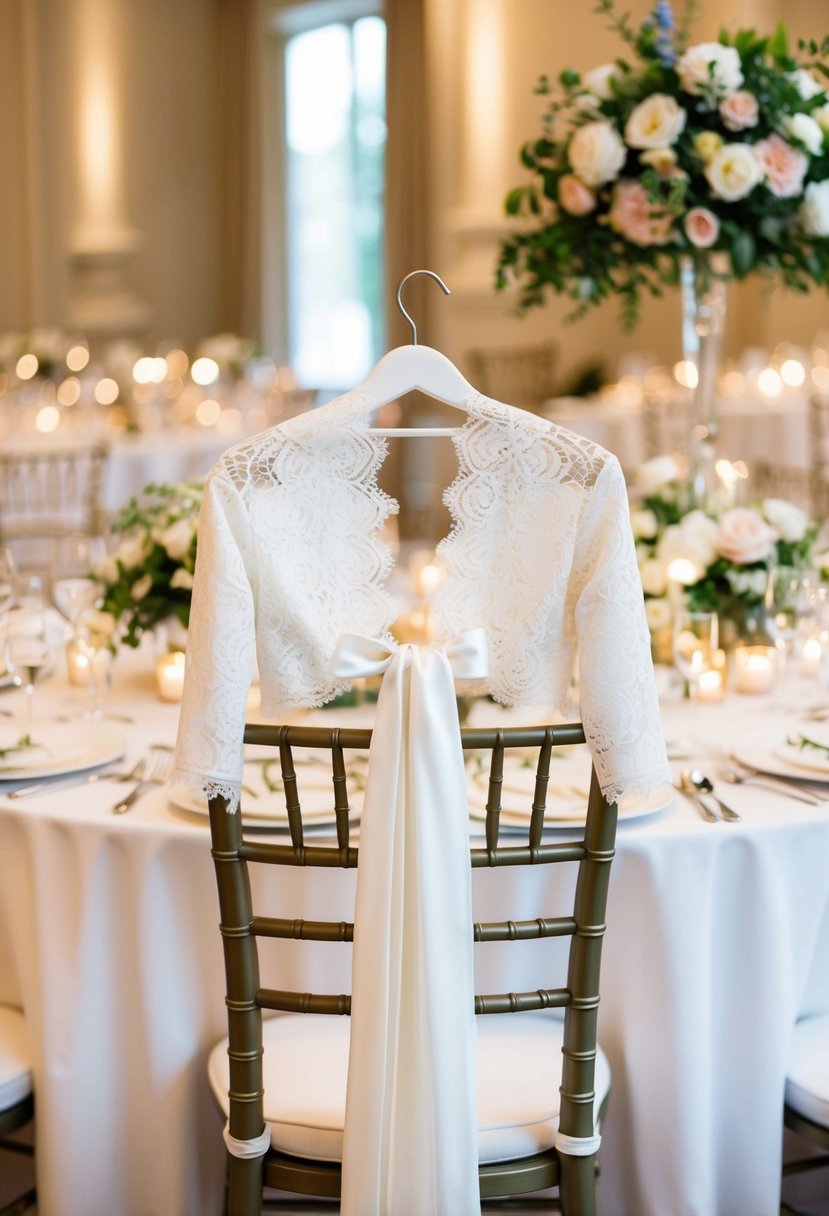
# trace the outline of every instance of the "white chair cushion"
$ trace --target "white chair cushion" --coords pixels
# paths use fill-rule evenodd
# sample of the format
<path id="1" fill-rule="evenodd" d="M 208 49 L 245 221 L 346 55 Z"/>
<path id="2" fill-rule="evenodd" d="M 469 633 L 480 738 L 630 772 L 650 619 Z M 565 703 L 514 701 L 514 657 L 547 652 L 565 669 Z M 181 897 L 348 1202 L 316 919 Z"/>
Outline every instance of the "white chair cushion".
<path id="1" fill-rule="evenodd" d="M 558 1124 L 563 1032 L 562 1019 L 553 1011 L 478 1017 L 478 1146 L 480 1163 L 507 1161 L 545 1150 L 553 1145 Z M 264 1115 L 271 1128 L 271 1146 L 289 1154 L 320 1160 L 341 1160 L 348 1057 L 350 1020 L 346 1017 L 281 1014 L 264 1023 Z M 228 1065 L 226 1038 L 212 1050 L 208 1064 L 209 1082 L 222 1109 L 227 1113 Z M 596 1108 L 597 1112 L 610 1089 L 610 1068 L 601 1050 L 596 1061 Z"/>
<path id="2" fill-rule="evenodd" d="M 25 1019 L 18 1010 L 5 1006 L 0 1006 L 0 1111 L 8 1110 L 32 1093 L 31 1066 Z"/>
<path id="3" fill-rule="evenodd" d="M 824 1014 L 803 1019 L 795 1025 L 787 1073 L 785 1092 L 785 1102 L 803 1116 L 824 1127 L 829 1127 L 829 1015 Z"/>

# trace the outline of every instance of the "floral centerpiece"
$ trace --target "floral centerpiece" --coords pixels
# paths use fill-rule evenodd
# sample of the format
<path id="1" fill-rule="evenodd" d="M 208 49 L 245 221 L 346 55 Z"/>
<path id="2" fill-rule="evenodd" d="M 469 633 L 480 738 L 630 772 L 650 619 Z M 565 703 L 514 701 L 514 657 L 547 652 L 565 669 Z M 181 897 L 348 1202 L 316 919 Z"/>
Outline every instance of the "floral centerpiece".
<path id="1" fill-rule="evenodd" d="M 798 42 L 799 59 L 792 54 L 784 27 L 765 38 L 750 30 L 721 34 L 718 42 L 688 43 L 693 4 L 687 3 L 683 20 L 677 23 L 667 0 L 660 0 L 640 29 L 615 12 L 613 0 L 598 0 L 594 10 L 608 17 L 632 55 L 587 71 L 563 70 L 555 87 L 543 77 L 536 91 L 550 98 L 540 136 L 524 145 L 521 159 L 535 180 L 511 191 L 505 203 L 509 215 L 529 217 L 528 227 L 502 244 L 496 279 L 499 289 L 517 282 L 523 307 L 542 304 L 547 289 L 570 296 L 576 318 L 610 295 L 621 297 L 623 321 L 629 326 L 637 319 L 642 291 L 657 295 L 678 281 L 682 260 L 692 256 L 699 265 L 713 266 L 712 254 L 723 254 L 729 278 L 757 273 L 777 277 L 796 290 L 829 283 L 829 40 Z"/>
<path id="2" fill-rule="evenodd" d="M 122 536 L 117 548 L 97 566 L 96 576 L 104 586 L 102 610 L 112 618 L 114 634 L 127 646 L 136 647 L 143 633 L 154 630 L 158 625 L 175 621 L 185 630 L 188 626 L 196 551 L 198 516 L 203 495 L 203 485 L 197 481 L 174 485 L 148 485 L 139 499 L 132 498 L 112 525 L 113 532 Z"/>
<path id="3" fill-rule="evenodd" d="M 651 635 L 657 636 L 671 626 L 673 610 L 670 588 L 682 589 L 685 602 L 694 611 L 716 611 L 720 617 L 725 642 L 730 628 L 739 635 L 750 631 L 762 604 L 771 566 L 810 567 L 813 563 L 813 550 L 819 527 L 801 509 L 787 500 L 768 498 L 753 505 L 740 506 L 709 503 L 706 510 L 692 505 L 682 471 L 672 455 L 648 460 L 637 472 L 638 497 L 630 515 Z"/>

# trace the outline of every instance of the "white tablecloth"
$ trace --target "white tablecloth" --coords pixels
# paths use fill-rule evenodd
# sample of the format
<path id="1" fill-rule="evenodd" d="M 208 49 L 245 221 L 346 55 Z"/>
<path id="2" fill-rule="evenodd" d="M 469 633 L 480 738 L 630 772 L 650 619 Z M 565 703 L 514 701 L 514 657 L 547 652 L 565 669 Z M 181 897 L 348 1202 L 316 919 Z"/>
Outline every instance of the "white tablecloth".
<path id="1" fill-rule="evenodd" d="M 38 1110 L 38 1183 L 44 1216 L 212 1216 L 221 1212 L 223 1164 L 221 1126 L 203 1077 L 206 1051 L 225 1031 L 222 961 L 207 824 L 202 817 L 170 809 L 164 791 L 155 792 L 124 817 L 108 813 L 123 786 L 104 783 L 11 803 L 0 796 L 0 999 L 20 1001 L 32 1031 Z M 613 1069 L 613 1085 L 601 1152 L 600 1211 L 605 1216 L 769 1216 L 777 1212 L 784 1065 L 790 1029 L 797 1015 L 829 1007 L 829 814 L 763 790 L 725 788 L 743 823 L 706 825 L 682 796 L 664 814 L 620 824 L 604 951 L 600 1037 Z M 473 872 L 475 918 L 553 916 L 564 903 L 551 868 Z M 351 916 L 355 873 L 287 870 L 265 892 L 264 913 L 338 919 Z M 121 658 L 116 668 L 117 709 L 135 715 L 136 724 L 124 727 L 131 761 L 152 741 L 172 741 L 177 711 L 154 698 L 147 654 Z M 477 946 L 477 990 L 523 989 L 551 982 L 562 941 Z M 267 943 L 265 955 L 281 961 L 280 986 L 348 992 L 350 950 L 333 944 Z M 733 698 L 722 706 L 700 707 L 694 729 L 709 740 L 779 741 L 786 726 L 752 698 Z M 80 696 L 55 679 L 40 690 L 51 712 L 77 711 Z M 668 736 L 688 732 L 681 711 L 665 712 Z"/>

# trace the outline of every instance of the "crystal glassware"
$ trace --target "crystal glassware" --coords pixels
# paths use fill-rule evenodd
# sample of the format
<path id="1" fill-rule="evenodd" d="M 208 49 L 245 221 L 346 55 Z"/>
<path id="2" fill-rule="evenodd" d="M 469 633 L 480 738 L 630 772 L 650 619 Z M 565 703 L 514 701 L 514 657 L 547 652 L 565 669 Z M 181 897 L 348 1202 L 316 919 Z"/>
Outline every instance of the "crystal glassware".
<path id="1" fill-rule="evenodd" d="M 673 645 L 674 664 L 688 685 L 691 698 L 696 700 L 701 674 L 711 668 L 718 648 L 718 618 L 715 612 L 698 612 L 680 607 L 675 614 Z"/>

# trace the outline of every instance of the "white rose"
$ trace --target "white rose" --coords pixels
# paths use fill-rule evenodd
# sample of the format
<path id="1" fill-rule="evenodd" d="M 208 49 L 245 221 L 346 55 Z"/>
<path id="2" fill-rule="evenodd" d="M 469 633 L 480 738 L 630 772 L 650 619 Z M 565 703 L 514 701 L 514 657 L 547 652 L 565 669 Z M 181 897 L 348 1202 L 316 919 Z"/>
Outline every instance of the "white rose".
<path id="1" fill-rule="evenodd" d="M 795 85 L 801 98 L 807 101 L 825 92 L 825 89 L 808 70 L 802 68 L 797 70 L 790 75 L 790 79 Z"/>
<path id="2" fill-rule="evenodd" d="M 807 185 L 799 214 L 802 227 L 807 235 L 815 237 L 829 237 L 829 178 L 821 182 L 812 182 Z"/>
<path id="3" fill-rule="evenodd" d="M 614 63 L 607 63 L 591 70 L 583 76 L 582 83 L 587 90 L 600 100 L 609 100 L 613 95 L 610 83 L 619 70 Z"/>
<path id="4" fill-rule="evenodd" d="M 764 595 L 768 580 L 768 571 L 764 568 L 749 570 L 726 570 L 726 577 L 731 590 L 737 595 L 743 596 L 747 594 L 760 598 Z"/>
<path id="5" fill-rule="evenodd" d="M 133 600 L 138 601 L 144 598 L 149 592 L 152 586 L 152 578 L 149 574 L 145 574 L 138 579 L 133 585 L 131 589 L 131 593 Z"/>
<path id="6" fill-rule="evenodd" d="M 688 48 L 680 58 L 676 66 L 682 88 L 691 95 L 711 95 L 718 98 L 727 96 L 739 89 L 744 80 L 738 50 L 716 43 L 703 43 Z"/>
<path id="7" fill-rule="evenodd" d="M 762 179 L 762 171 L 750 145 L 741 143 L 723 144 L 705 168 L 705 173 L 714 194 L 725 201 L 735 201 L 746 197 Z"/>
<path id="8" fill-rule="evenodd" d="M 667 576 L 665 564 L 657 558 L 651 558 L 642 563 L 639 569 L 643 590 L 647 595 L 660 596 L 664 594 L 667 588 Z"/>
<path id="9" fill-rule="evenodd" d="M 654 512 L 649 509 L 640 509 L 631 512 L 631 525 L 634 538 L 649 540 L 656 537 L 658 530 L 658 521 Z"/>
<path id="10" fill-rule="evenodd" d="M 772 498 L 764 500 L 762 506 L 763 514 L 767 521 L 784 541 L 793 543 L 802 540 L 807 530 L 808 522 L 806 514 L 794 504 L 786 500 Z"/>
<path id="11" fill-rule="evenodd" d="M 114 556 L 107 555 L 96 564 L 95 571 L 99 579 L 106 583 L 113 583 L 117 581 L 119 576 L 118 568 Z"/>
<path id="12" fill-rule="evenodd" d="M 130 569 L 140 564 L 146 556 L 146 538 L 142 535 L 137 534 L 123 538 L 115 552 L 114 557 L 126 569 Z"/>
<path id="13" fill-rule="evenodd" d="M 590 187 L 594 188 L 616 179 L 626 159 L 626 147 L 614 127 L 607 121 L 592 121 L 578 128 L 573 135 L 568 150 L 569 161 L 575 173 Z"/>
<path id="14" fill-rule="evenodd" d="M 700 510 L 690 512 L 678 524 L 667 528 L 658 546 L 659 556 L 667 568 L 675 559 L 683 559 L 691 563 L 696 571 L 697 578 L 701 577 L 717 556 L 715 542 L 718 532 L 717 523 Z"/>
<path id="15" fill-rule="evenodd" d="M 670 602 L 665 598 L 650 598 L 645 601 L 645 611 L 648 627 L 652 633 L 666 628 L 672 622 L 672 612 Z"/>
<path id="16" fill-rule="evenodd" d="M 173 589 L 179 588 L 189 590 L 193 589 L 194 579 L 193 575 L 183 567 L 179 567 L 174 572 L 170 580 L 170 587 Z"/>
<path id="17" fill-rule="evenodd" d="M 636 470 L 635 481 L 638 489 L 645 495 L 653 493 L 670 483 L 680 480 L 681 472 L 676 460 L 671 454 L 652 458 L 645 462 Z"/>
<path id="18" fill-rule="evenodd" d="M 187 556 L 195 530 L 193 519 L 181 519 L 172 524 L 158 535 L 158 542 L 167 552 L 174 561 L 181 561 Z"/>
<path id="19" fill-rule="evenodd" d="M 819 155 L 822 150 L 824 137 L 822 129 L 812 116 L 802 113 L 784 116 L 781 125 L 783 130 L 790 138 L 803 145 L 811 155 Z"/>
<path id="20" fill-rule="evenodd" d="M 686 126 L 687 113 L 672 96 L 658 93 L 654 93 L 637 105 L 631 113 L 625 127 L 625 140 L 629 146 L 638 149 L 661 149 L 674 144 Z"/>
<path id="21" fill-rule="evenodd" d="M 811 116 L 821 129 L 825 137 L 829 134 L 829 103 L 811 111 Z"/>

